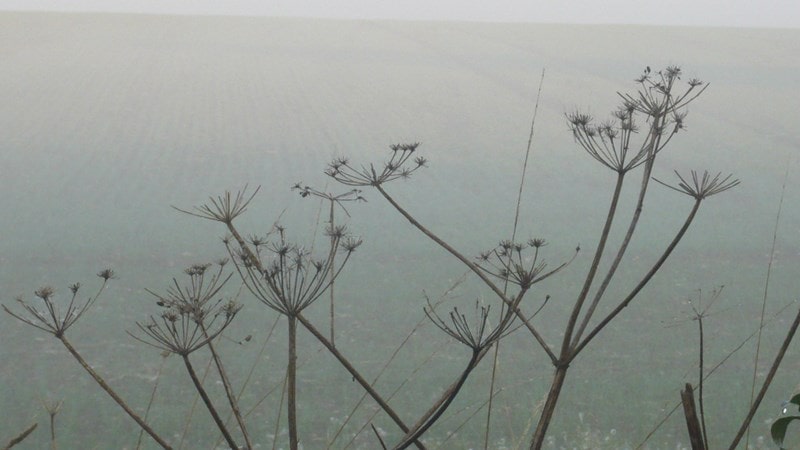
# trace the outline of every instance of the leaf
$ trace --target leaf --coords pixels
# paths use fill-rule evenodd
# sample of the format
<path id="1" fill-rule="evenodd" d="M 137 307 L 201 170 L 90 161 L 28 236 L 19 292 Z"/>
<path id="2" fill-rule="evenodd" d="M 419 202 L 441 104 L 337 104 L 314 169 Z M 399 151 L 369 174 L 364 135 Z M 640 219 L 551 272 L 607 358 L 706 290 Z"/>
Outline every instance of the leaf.
<path id="1" fill-rule="evenodd" d="M 773 440 L 776 445 L 782 446 L 786 433 L 788 426 L 792 421 L 796 420 L 800 420 L 800 416 L 785 416 L 787 417 L 782 417 L 774 421 L 771 427 L 771 435 Z M 793 403 L 797 396 L 792 398 Z"/>
<path id="2" fill-rule="evenodd" d="M 800 410 L 800 393 L 796 394 L 790 399 L 788 403 L 792 403 L 793 404 L 798 405 L 798 410 Z"/>

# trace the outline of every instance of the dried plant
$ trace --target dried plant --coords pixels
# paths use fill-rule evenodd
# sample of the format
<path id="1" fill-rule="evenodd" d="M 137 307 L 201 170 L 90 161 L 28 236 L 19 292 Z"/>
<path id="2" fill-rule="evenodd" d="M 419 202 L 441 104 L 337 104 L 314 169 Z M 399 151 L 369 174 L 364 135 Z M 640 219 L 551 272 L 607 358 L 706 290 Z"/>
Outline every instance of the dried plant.
<path id="1" fill-rule="evenodd" d="M 231 236 L 223 240 L 242 280 L 251 292 L 264 304 L 287 317 L 289 328 L 287 379 L 290 449 L 297 450 L 299 441 L 297 430 L 296 407 L 296 328 L 298 320 L 331 353 L 398 426 L 402 431 L 406 432 L 410 429 L 393 409 L 345 356 L 309 321 L 302 315 L 302 311 L 321 296 L 341 270 L 352 252 L 361 244 L 360 240 L 347 235 L 346 228 L 339 226 L 328 227 L 331 244 L 326 258 L 315 260 L 305 248 L 299 245 L 287 243 L 283 227 L 277 226 L 279 238 L 270 242 L 268 238 L 253 237 L 247 242 L 232 221 L 245 210 L 255 193 L 246 197 L 246 187 L 237 193 L 233 201 L 230 191 L 215 199 L 210 197 L 210 204 L 195 207 L 193 212 L 178 208 L 174 208 L 191 215 L 223 223 Z M 341 263 L 335 263 L 335 256 L 340 250 L 348 254 Z M 413 441 L 418 448 L 425 449 L 419 441 Z M 406 148 L 400 154 L 405 154 L 412 150 Z"/>
<path id="2" fill-rule="evenodd" d="M 420 143 L 411 143 L 409 144 L 395 144 L 390 146 L 391 152 L 389 160 L 377 167 L 373 164 L 358 166 L 353 166 L 347 158 L 338 158 L 329 163 L 325 171 L 326 174 L 342 184 L 350 186 L 378 186 L 397 179 L 408 179 L 410 175 L 427 164 L 427 159 L 418 156 L 411 160 Z"/>
<path id="3" fill-rule="evenodd" d="M 284 315 L 295 316 L 309 306 L 321 296 L 340 273 L 352 254 L 363 241 L 349 235 L 345 226 L 338 226 L 327 229 L 326 233 L 331 239 L 331 245 L 326 255 L 320 258 L 315 258 L 308 249 L 298 244 L 290 243 L 283 238 L 270 242 L 258 253 L 246 251 L 243 247 L 236 249 L 229 244 L 227 248 L 245 284 L 254 296 L 267 306 Z M 345 253 L 344 258 L 337 266 L 334 258 L 340 250 Z"/>
<path id="4" fill-rule="evenodd" d="M 561 266 L 548 273 L 535 255 L 527 261 L 522 258 L 522 251 L 530 246 L 538 252 L 544 241 L 531 241 L 525 246 L 507 240 L 494 250 L 482 254 L 477 265 L 422 224 L 386 191 L 385 182 L 407 177 L 414 171 L 426 165 L 427 161 L 419 156 L 411 163 L 411 156 L 418 148 L 418 143 L 393 146 L 391 158 L 379 169 L 373 164 L 355 166 L 346 157 L 334 160 L 325 171 L 327 175 L 348 186 L 372 186 L 404 217 L 416 228 L 471 269 L 526 326 L 537 343 L 547 354 L 556 370 L 530 445 L 531 450 L 541 448 L 571 363 L 577 356 L 636 296 L 658 271 L 682 238 L 695 216 L 702 200 L 737 186 L 739 181 L 726 177 L 693 174 L 691 184 L 683 178 L 676 190 L 689 194 L 696 200 L 684 223 L 659 258 L 633 288 L 600 320 L 594 320 L 596 311 L 627 250 L 639 222 L 657 156 L 686 125 L 686 107 L 707 88 L 707 84 L 695 79 L 681 85 L 681 69 L 671 66 L 653 73 L 648 69 L 637 79 L 638 89 L 635 94 L 619 94 L 622 101 L 611 120 L 596 125 L 590 115 L 579 112 L 567 113 L 567 122 L 575 140 L 593 159 L 616 173 L 617 177 L 609 208 L 593 258 L 564 329 L 561 345 L 556 349 L 552 348 L 545 337 L 521 314 L 517 297 L 513 301 L 491 278 L 517 285 L 521 295 L 535 282 L 560 270 Z M 632 218 L 605 274 L 596 286 L 600 263 L 604 257 L 627 173 L 642 167 L 642 174 Z M 473 342 L 475 330 L 468 328 L 455 312 L 452 327 L 439 318 L 432 317 L 439 327 L 463 342 Z M 394 448 L 404 448 L 408 441 L 404 439 Z"/>
<path id="5" fill-rule="evenodd" d="M 700 177 L 696 171 L 691 170 L 691 182 L 688 181 L 676 171 L 674 172 L 680 181 L 677 186 L 673 186 L 654 178 L 655 181 L 669 188 L 678 192 L 684 193 L 698 200 L 702 200 L 735 187 L 740 183 L 738 179 L 731 179 L 732 175 L 728 175 L 723 178 L 720 172 L 712 178 L 706 170 Z"/>
<path id="6" fill-rule="evenodd" d="M 248 197 L 246 186 L 235 194 L 233 198 L 231 192 L 227 191 L 222 195 L 215 198 L 209 196 L 209 204 L 205 204 L 199 207 L 195 207 L 193 211 L 185 210 L 173 206 L 173 208 L 181 212 L 197 217 L 209 220 L 218 221 L 227 224 L 232 223 L 234 219 L 242 214 L 246 211 L 248 206 L 260 189 L 259 185 Z"/>
<path id="7" fill-rule="evenodd" d="M 68 351 L 102 388 L 128 415 L 164 449 L 171 449 L 170 445 L 162 438 L 137 414 L 128 405 L 88 363 L 66 337 L 65 332 L 81 318 L 91 307 L 99 297 L 107 285 L 108 281 L 116 277 L 111 269 L 104 269 L 97 274 L 103 281 L 96 294 L 83 301 L 77 301 L 80 283 L 72 284 L 69 288 L 72 294 L 63 311 L 55 299 L 55 290 L 49 285 L 38 289 L 33 294 L 39 301 L 30 302 L 20 297 L 16 300 L 28 314 L 14 312 L 4 304 L 3 308 L 6 312 L 24 323 L 51 334 L 61 341 Z"/>
<path id="8" fill-rule="evenodd" d="M 212 341 L 217 337 L 230 325 L 242 306 L 233 300 L 214 299 L 232 275 L 223 276 L 225 261 L 218 263 L 218 271 L 207 280 L 206 273 L 211 264 L 195 264 L 184 271 L 191 282 L 183 287 L 173 277 L 173 284 L 164 295 L 148 291 L 157 298 L 156 305 L 163 309 L 158 318 L 151 316 L 148 322 L 135 322 L 142 336 L 128 332 L 134 339 L 167 352 L 180 355 L 196 389 L 200 395 L 215 422 L 231 448 L 238 448 L 230 432 L 211 401 L 190 360 L 189 355 L 201 348 L 207 346 L 212 347 Z M 242 433 L 249 442 L 247 431 L 238 409 L 235 397 L 222 365 L 216 352 L 212 352 L 219 373 L 224 381 L 229 402 L 236 415 Z"/>
<path id="9" fill-rule="evenodd" d="M 227 248 L 245 285 L 253 295 L 268 307 L 287 317 L 289 326 L 289 341 L 287 375 L 290 446 L 291 450 L 297 450 L 299 441 L 296 414 L 296 350 L 297 316 L 306 308 L 322 296 L 335 280 L 357 247 L 361 244 L 361 240 L 349 236 L 344 226 L 336 226 L 327 228 L 327 234 L 330 238 L 330 249 L 324 258 L 314 258 L 310 251 L 297 244 L 290 244 L 281 235 L 281 239 L 266 244 L 264 252 L 254 253 L 244 246 L 234 250 L 229 243 Z M 340 250 L 346 252 L 344 257 L 337 267 L 335 257 Z"/>
<path id="10" fill-rule="evenodd" d="M 567 118 L 577 142 L 593 158 L 617 173 L 617 179 L 605 223 L 602 229 L 593 260 L 575 302 L 564 333 L 552 383 L 530 445 L 531 449 L 541 449 L 571 362 L 636 296 L 658 271 L 682 238 L 693 221 L 703 199 L 736 186 L 738 182 L 729 178 L 708 180 L 705 176 L 697 185 L 696 201 L 681 227 L 658 259 L 634 287 L 598 322 L 590 327 L 598 307 L 625 254 L 639 222 L 654 165 L 658 155 L 679 131 L 685 129 L 686 106 L 696 99 L 709 85 L 693 78 L 681 87 L 681 69 L 671 66 L 653 74 L 648 67 L 638 79 L 639 88 L 635 94 L 619 94 L 623 102 L 615 114 L 619 125 L 606 124 L 596 127 L 589 126 L 590 119 L 585 115 L 573 114 Z M 626 174 L 635 167 L 642 167 L 642 176 L 633 215 L 610 266 L 587 307 L 586 301 L 598 274 L 599 264 L 605 252 Z M 646 130 L 637 146 L 632 145 L 633 136 L 639 132 L 639 123 Z"/>
<path id="11" fill-rule="evenodd" d="M 57 445 L 55 429 L 55 416 L 59 413 L 61 408 L 63 404 L 62 400 L 57 401 L 43 400 L 42 399 L 42 403 L 49 416 L 50 428 L 50 432 L 51 450 L 57 450 Z"/>
<path id="12" fill-rule="evenodd" d="M 38 423 L 34 423 L 19 434 L 10 440 L 3 448 L 3 450 L 8 450 L 20 443 L 25 439 L 38 427 Z"/>
<path id="13" fill-rule="evenodd" d="M 332 229 L 337 225 L 335 219 L 335 207 L 339 206 L 347 217 L 351 217 L 344 204 L 348 202 L 366 202 L 366 199 L 361 195 L 361 190 L 357 189 L 352 189 L 343 193 L 335 194 L 321 191 L 299 182 L 292 187 L 292 190 L 297 190 L 302 198 L 315 197 L 328 202 L 329 209 L 328 220 L 328 227 Z M 330 276 L 330 284 L 328 288 L 329 296 L 330 341 L 335 346 L 335 280 L 333 279 L 335 274 L 331 271 Z M 333 241 L 335 238 L 330 235 L 331 242 L 331 246 L 335 245 Z M 333 263 L 335 264 L 335 254 Z"/>
<path id="14" fill-rule="evenodd" d="M 220 293 L 234 273 L 225 273 L 229 260 L 247 290 L 269 309 L 288 319 L 288 337 L 285 385 L 290 449 L 300 448 L 297 412 L 297 322 L 307 329 L 368 393 L 404 434 L 390 447 L 376 428 L 372 427 L 382 448 L 404 449 L 412 445 L 425 449 L 421 437 L 443 416 L 488 351 L 508 335 L 520 329 L 530 334 L 532 358 L 540 358 L 542 349 L 554 371 L 541 410 L 530 420 L 537 428 L 529 435 L 531 449 L 541 449 L 571 366 L 579 354 L 628 306 L 661 268 L 694 221 L 703 200 L 739 185 L 734 177 L 693 171 L 687 176 L 676 173 L 679 181 L 673 186 L 652 177 L 656 161 L 676 135 L 686 129 L 686 107 L 709 87 L 695 78 L 683 84 L 679 67 L 669 67 L 657 72 L 646 71 L 636 80 L 637 90 L 630 94 L 618 94 L 622 102 L 607 121 L 596 123 L 590 115 L 577 111 L 566 114 L 567 125 L 579 147 L 617 177 L 589 266 L 572 302 L 566 304 L 569 316 L 556 337 L 545 335 L 537 324 L 550 298 L 546 293 L 531 294 L 544 301 L 525 303 L 524 299 L 542 281 L 562 272 L 580 254 L 580 246 L 560 263 L 549 267 L 542 253 L 548 242 L 539 238 L 516 242 L 516 217 L 513 236 L 475 258 L 468 257 L 423 224 L 387 191 L 388 182 L 408 178 L 429 163 L 418 154 L 419 143 L 391 145 L 387 159 L 380 163 L 356 164 L 341 156 L 328 164 L 324 174 L 352 189 L 338 195 L 297 183 L 293 188 L 303 197 L 319 198 L 330 206 L 326 228 L 329 247 L 323 251 L 287 240 L 285 229 L 276 224 L 266 236 L 241 234 L 234 223 L 247 210 L 260 188 L 248 193 L 248 187 L 209 198 L 208 203 L 180 212 L 223 224 L 228 234 L 223 240 L 230 259 L 219 261 L 213 269 L 211 264 L 195 264 L 184 271 L 188 281 L 182 283 L 175 279 L 163 293 L 148 290 L 160 311 L 137 323 L 131 337 L 166 353 L 179 355 L 221 434 L 231 448 L 240 448 L 208 395 L 191 362 L 190 355 L 207 347 L 226 392 L 229 404 L 247 448 L 254 448 L 235 393 L 214 342 L 226 331 L 242 308 L 238 301 L 224 299 Z M 439 313 L 429 301 L 422 309 L 427 317 L 440 331 L 470 349 L 468 361 L 456 378 L 419 415 L 409 427 L 374 387 L 352 363 L 335 347 L 333 286 L 362 240 L 352 236 L 345 225 L 336 222 L 334 212 L 338 205 L 349 218 L 345 202 L 364 201 L 360 188 L 374 188 L 407 222 L 466 266 L 491 294 L 487 300 L 476 301 L 470 314 L 455 306 L 449 313 Z M 691 197 L 695 203 L 656 261 L 645 268 L 645 273 L 619 297 L 608 299 L 607 288 L 616 276 L 638 226 L 651 181 Z M 2 307 L 16 319 L 56 337 L 103 388 L 162 448 L 170 448 L 101 378 L 66 339 L 65 332 L 90 309 L 114 272 L 104 271 L 99 274 L 104 281 L 97 294 L 82 301 L 78 296 L 80 284 L 70 285 L 71 298 L 60 304 L 52 287 L 36 289 L 33 300 L 17 299 L 23 311 Z M 611 233 L 620 215 L 621 193 L 631 174 L 641 169 L 630 219 L 622 224 L 625 233 Z M 330 334 L 327 338 L 302 313 L 329 292 L 330 296 Z M 702 339 L 702 319 L 707 309 L 696 309 Z M 701 418 L 703 414 L 702 383 L 700 387 Z M 701 381 L 704 376 L 701 341 Z M 611 249 L 613 236 L 622 236 Z"/>

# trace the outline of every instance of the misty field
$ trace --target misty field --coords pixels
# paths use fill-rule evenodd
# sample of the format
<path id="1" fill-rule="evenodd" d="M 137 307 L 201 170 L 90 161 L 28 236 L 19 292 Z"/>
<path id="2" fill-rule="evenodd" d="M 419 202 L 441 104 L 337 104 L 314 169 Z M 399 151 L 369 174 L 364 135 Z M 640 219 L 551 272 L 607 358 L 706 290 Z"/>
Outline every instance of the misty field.
<path id="1" fill-rule="evenodd" d="M 237 225 L 248 233 L 266 233 L 278 219 L 293 238 L 324 247 L 325 204 L 289 190 L 298 181 L 325 191 L 346 191 L 322 172 L 333 157 L 381 162 L 392 143 L 416 142 L 429 167 L 386 188 L 422 222 L 464 253 L 473 257 L 510 235 L 532 114 L 545 69 L 520 216 L 520 237 L 547 239 L 547 259 L 555 264 L 584 249 L 568 267 L 535 287 L 530 299 L 550 298 L 540 332 L 555 343 L 590 261 L 615 179 L 576 146 L 564 115 L 581 109 L 604 119 L 646 66 L 681 65 L 687 79 L 696 77 L 711 84 L 689 108 L 687 126 L 661 155 L 653 177 L 673 181 L 672 169 L 732 173 L 742 185 L 708 201 L 666 264 L 634 302 L 573 363 L 549 432 L 548 448 L 636 448 L 680 400 L 679 389 L 696 380 L 697 334 L 688 300 L 725 286 L 706 320 L 706 363 L 709 369 L 736 349 L 758 326 L 777 212 L 786 180 L 772 268 L 758 376 L 762 378 L 798 306 L 776 313 L 800 295 L 800 196 L 797 123 L 800 30 L 344 21 L 300 19 L 1 13 L 0 22 L 0 208 L 0 303 L 11 306 L 45 284 L 64 297 L 74 281 L 94 290 L 99 269 L 113 268 L 118 277 L 68 336 L 97 370 L 138 410 L 144 410 L 156 379 L 160 386 L 148 420 L 177 446 L 196 395 L 177 358 L 166 358 L 127 335 L 153 311 L 154 298 L 145 289 L 161 291 L 188 266 L 226 256 L 223 227 L 179 213 L 227 190 L 262 187 Z M 458 261 L 426 239 L 373 191 L 363 190 L 367 202 L 352 204 L 337 218 L 364 241 L 336 282 L 336 344 L 368 378 L 375 377 L 416 324 L 422 322 L 374 386 L 390 399 L 400 416 L 414 419 L 459 372 L 470 355 L 425 318 L 426 296 L 450 306 L 493 300 L 489 291 Z M 56 340 L 0 314 L 1 443 L 38 421 L 40 427 L 18 448 L 44 448 L 49 444 L 48 416 L 41 403 L 64 400 L 56 421 L 60 448 L 135 448 L 140 430 L 89 378 Z M 245 306 L 219 342 L 233 384 L 251 378 L 242 403 L 258 448 L 287 447 L 281 396 L 285 367 L 285 321 L 251 296 L 235 276 L 222 292 Z M 369 398 L 354 410 L 364 392 L 312 336 L 298 332 L 298 411 L 303 448 L 377 448 L 371 422 L 393 443 L 402 435 Z M 544 353 L 537 357 L 530 336 L 518 330 L 501 341 L 489 448 L 526 448 L 553 371 Z M 654 183 L 636 235 L 608 295 L 623 295 L 660 253 L 692 205 L 685 197 Z M 748 408 L 755 344 L 751 339 L 707 380 L 705 405 L 712 447 L 726 445 Z M 443 418 L 423 437 L 430 449 L 482 448 L 491 359 L 479 365 Z M 770 448 L 769 427 L 800 382 L 800 354 L 794 344 L 752 425 L 751 446 Z M 644 448 L 688 447 L 686 425 L 679 409 L 656 431 Z M 184 448 L 210 448 L 219 436 L 205 410 L 193 414 Z M 328 311 L 322 301 L 304 313 L 324 330 Z M 629 215 L 633 192 L 622 191 L 622 217 Z M 213 397 L 224 395 L 212 376 L 207 383 Z M 208 356 L 195 354 L 197 366 L 205 368 Z"/>

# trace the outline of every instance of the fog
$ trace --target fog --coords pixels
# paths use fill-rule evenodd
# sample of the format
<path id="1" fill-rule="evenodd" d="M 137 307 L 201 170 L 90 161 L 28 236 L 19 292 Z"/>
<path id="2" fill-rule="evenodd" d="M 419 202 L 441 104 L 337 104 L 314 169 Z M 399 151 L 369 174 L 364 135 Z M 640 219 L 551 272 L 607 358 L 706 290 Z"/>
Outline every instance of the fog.
<path id="1" fill-rule="evenodd" d="M 578 148 L 568 129 L 564 113 L 582 109 L 603 120 L 619 103 L 617 92 L 632 92 L 643 69 L 680 65 L 686 76 L 710 82 L 710 87 L 690 108 L 686 127 L 662 154 L 653 176 L 673 182 L 673 169 L 733 173 L 742 185 L 705 203 L 689 233 L 651 285 L 574 366 L 554 426 L 554 435 L 583 426 L 605 433 L 615 429 L 615 445 L 636 445 L 678 398 L 678 390 L 694 376 L 694 324 L 666 327 L 687 318 L 686 298 L 725 284 L 717 315 L 710 318 L 709 359 L 719 360 L 756 328 L 779 203 L 786 179 L 767 314 L 794 300 L 798 291 L 800 198 L 796 156 L 800 30 L 463 23 L 34 13 L 1 13 L 0 18 L 0 189 L 0 231 L 0 299 L 5 306 L 47 284 L 64 295 L 70 282 L 95 287 L 96 271 L 110 266 L 120 275 L 90 314 L 69 331 L 72 339 L 85 347 L 89 358 L 133 397 L 150 389 L 138 376 L 159 363 L 157 353 L 134 342 L 124 331 L 154 312 L 147 289 L 164 289 L 187 265 L 224 256 L 223 227 L 179 213 L 171 207 L 191 208 L 222 192 L 260 185 L 262 189 L 239 224 L 250 233 L 265 233 L 279 217 L 296 240 L 311 240 L 319 227 L 319 202 L 300 198 L 289 186 L 299 181 L 330 191 L 345 190 L 323 174 L 326 163 L 341 155 L 363 163 L 384 161 L 390 144 L 414 141 L 431 164 L 408 180 L 387 187 L 418 219 L 468 255 L 476 255 L 509 236 L 534 104 L 542 81 L 520 223 L 521 236 L 547 238 L 549 261 L 567 260 L 578 244 L 584 249 L 572 266 L 534 294 L 554 296 L 543 331 L 555 344 L 566 307 L 573 300 L 596 243 L 615 177 Z M 422 315 L 425 294 L 440 296 L 466 269 L 403 220 L 375 191 L 362 192 L 369 202 L 348 207 L 350 229 L 366 241 L 340 280 L 342 345 L 366 366 L 381 365 L 389 344 L 400 341 Z M 98 390 L 53 338 L 2 315 L 4 407 L 15 414 L 0 427 L 0 436 L 13 436 L 41 412 L 40 397 L 64 398 L 63 422 L 65 449 L 96 428 L 115 431 L 115 446 L 133 445 L 137 430 Z M 691 207 L 691 200 L 654 184 L 632 252 L 639 256 L 623 267 L 627 274 L 612 291 L 622 293 L 660 253 Z M 744 413 L 747 399 L 730 395 L 748 390 L 754 348 L 751 344 L 724 366 L 708 393 L 715 437 L 727 438 Z M 533 350 L 507 357 L 513 373 L 504 383 L 524 392 L 523 404 L 532 409 L 543 394 L 552 367 L 534 351 L 529 336 L 512 335 L 514 345 Z M 798 354 L 793 350 L 754 424 L 757 436 L 768 436 L 768 426 L 794 388 Z M 446 358 L 434 363 L 410 389 L 424 399 L 443 388 L 460 367 L 463 350 L 451 345 Z M 314 353 L 318 345 L 306 336 L 310 385 L 350 382 L 334 362 Z M 232 337 L 261 336 L 274 315 L 243 294 L 249 313 Z M 652 448 L 687 442 L 679 413 L 669 421 Z M 792 312 L 765 331 L 765 358 L 772 357 Z M 521 438 L 528 409 L 506 429 L 496 428 L 496 440 Z M 421 359 L 448 338 L 431 327 L 417 350 Z M 459 290 L 460 301 L 492 300 L 472 279 Z M 488 363 L 464 396 L 474 400 L 483 396 Z M 323 403 L 304 412 L 309 421 L 334 419 Z M 411 418 L 424 407 L 412 402 L 399 408 Z M 308 314 L 324 324 L 325 306 L 315 305 Z M 187 381 L 176 362 L 170 380 Z M 403 365 L 394 369 L 400 379 L 411 369 Z M 41 430 L 30 442 L 47 442 Z M 280 345 L 272 359 L 283 361 Z M 431 431 L 444 435 L 447 425 Z"/>

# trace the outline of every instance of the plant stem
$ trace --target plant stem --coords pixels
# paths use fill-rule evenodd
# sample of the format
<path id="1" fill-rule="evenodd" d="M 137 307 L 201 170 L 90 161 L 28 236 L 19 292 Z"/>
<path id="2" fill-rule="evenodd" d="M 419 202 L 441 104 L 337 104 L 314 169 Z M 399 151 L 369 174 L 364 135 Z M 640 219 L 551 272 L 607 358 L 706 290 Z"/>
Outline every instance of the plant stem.
<path id="1" fill-rule="evenodd" d="M 561 353 L 562 358 L 568 354 L 571 346 L 574 347 L 573 336 L 574 328 L 580 315 L 582 308 L 600 264 L 611 228 L 614 219 L 625 176 L 625 172 L 619 172 L 617 178 L 609 209 L 606 218 L 594 256 L 580 293 L 577 298 L 565 330 Z M 574 339 L 579 339 L 593 313 L 596 302 L 593 302 L 580 327 L 574 335 Z M 638 212 L 634 214 L 629 233 L 635 224 L 638 217 Z M 625 241 L 622 246 L 626 245 Z"/>
<path id="2" fill-rule="evenodd" d="M 188 355 L 181 355 L 191 378 L 197 390 L 210 413 L 214 421 L 228 443 L 231 449 L 237 450 L 239 448 L 228 431 L 227 428 L 214 407 L 203 386 L 197 376 L 189 359 Z"/>
<path id="3" fill-rule="evenodd" d="M 589 307 L 577 332 L 573 337 L 571 328 L 567 335 L 570 336 L 572 349 L 576 347 L 606 289 L 620 264 L 635 231 L 642 212 L 657 151 L 661 143 L 661 130 L 666 122 L 666 114 L 661 114 L 653 117 L 645 143 L 647 158 L 644 164 L 641 184 L 635 209 L 624 238 L 608 271 Z M 618 199 L 624 176 L 627 171 L 621 170 L 618 173 L 617 185 L 607 221 L 608 228 L 604 228 L 601 241 L 605 241 L 610 230 L 611 222 L 615 213 L 616 203 Z M 595 273 L 591 273 L 591 278 L 587 276 L 587 283 L 584 287 L 585 291 L 579 296 L 578 314 L 582 306 L 583 300 L 588 293 L 588 289 L 593 281 Z M 598 245 L 599 251 L 595 258 L 598 265 L 602 250 Z M 596 269 L 594 260 L 592 269 Z"/>
<path id="4" fill-rule="evenodd" d="M 242 433 L 247 448 L 252 449 L 253 447 L 244 421 L 239 408 L 237 399 L 220 358 L 212 342 L 209 339 L 208 346 L 224 387 L 227 398 L 231 407 L 231 409 Z M 203 333 L 207 338 L 208 334 L 203 324 L 201 323 Z"/>
<path id="5" fill-rule="evenodd" d="M 452 402 L 462 387 L 466 380 L 482 358 L 489 349 L 485 348 L 479 351 L 474 351 L 466 367 L 455 383 L 450 387 L 442 397 L 441 401 L 436 404 L 413 426 L 411 430 L 392 450 L 402 450 L 411 445 L 414 441 L 425 433 L 439 418 L 446 410 Z"/>
<path id="6" fill-rule="evenodd" d="M 21 433 L 15 437 L 10 440 L 7 445 L 3 447 L 3 450 L 8 450 L 24 440 L 29 435 L 37 428 L 38 424 L 39 423 L 35 423 L 29 427 Z"/>
<path id="7" fill-rule="evenodd" d="M 789 170 L 789 164 L 787 164 L 783 182 L 782 189 L 774 226 L 771 250 L 767 268 L 760 315 L 758 333 L 756 341 L 756 349 L 754 358 L 750 398 L 750 404 L 752 405 L 755 394 L 755 390 L 759 363 L 762 330 L 764 326 L 764 319 L 771 275 L 771 270 L 775 255 L 775 251 L 777 239 L 778 227 L 782 210 Z M 745 439 L 746 446 L 749 445 L 749 427 Z"/>
<path id="8" fill-rule="evenodd" d="M 576 357 L 597 334 L 626 307 L 627 307 L 636 296 L 646 285 L 669 257 L 692 223 L 701 204 L 702 199 L 696 199 L 695 203 L 681 228 L 657 261 L 643 278 L 625 298 L 597 325 L 592 330 L 575 348 L 571 355 L 570 362 Z"/>
<path id="9" fill-rule="evenodd" d="M 297 363 L 296 344 L 296 336 L 297 332 L 296 317 L 292 315 L 288 315 L 288 339 L 287 392 L 288 401 L 287 404 L 287 413 L 289 429 L 290 450 L 298 450 L 298 438 L 296 408 L 296 367 Z"/>
<path id="10" fill-rule="evenodd" d="M 530 450 L 538 450 L 541 448 L 545 438 L 547 430 L 552 419 L 558 399 L 566 377 L 567 371 L 569 366 L 565 364 L 557 365 L 544 406 L 530 445 Z"/>
<path id="11" fill-rule="evenodd" d="M 334 295 L 334 290 L 335 272 L 331 270 L 329 288 L 330 308 L 330 338 L 331 344 L 335 346 L 335 335 L 334 318 L 335 314 Z M 331 229 L 332 231 L 334 228 L 334 209 L 335 203 L 331 198 L 330 202 L 329 221 Z M 335 268 L 335 251 L 331 255 L 331 266 Z M 331 249 L 335 244 L 335 238 L 331 235 Z"/>
<path id="12" fill-rule="evenodd" d="M 148 402 L 146 409 L 145 408 L 144 420 L 147 420 L 150 411 L 155 399 L 158 386 L 161 375 L 166 360 L 166 356 L 170 353 L 164 352 L 160 363 L 158 369 L 155 380 Z M 143 431 L 140 431 L 137 441 L 136 449 L 139 450 L 141 447 L 142 439 L 143 435 Z M 53 450 L 55 450 L 55 443 L 54 441 L 53 446 Z M 55 440 L 54 431 L 53 433 L 53 440 Z"/>
<path id="13" fill-rule="evenodd" d="M 512 242 L 516 241 L 516 236 L 518 225 L 523 192 L 531 150 L 539 104 L 545 72 L 543 67 L 541 75 L 532 117 L 529 135 L 523 164 L 515 210 L 511 239 Z M 494 348 L 492 367 L 489 390 L 489 395 L 484 434 L 484 450 L 488 450 L 491 427 L 491 421 L 494 402 L 494 395 L 498 366 L 499 354 L 501 343 L 499 341 Z M 502 291 L 507 295 L 507 287 L 508 283 L 507 280 Z M 504 314 L 501 308 L 501 316 Z"/>
<path id="14" fill-rule="evenodd" d="M 543 444 L 547 428 L 552 419 L 556 404 L 565 380 L 568 367 L 574 359 L 596 335 L 616 317 L 636 296 L 652 278 L 669 256 L 682 238 L 692 222 L 700 206 L 702 199 L 696 199 L 695 203 L 681 228 L 658 260 L 632 291 L 577 345 L 571 350 L 562 348 L 562 358 L 556 366 L 555 374 L 536 430 L 531 442 L 530 450 L 539 450 Z"/>
<path id="15" fill-rule="evenodd" d="M 57 444 L 55 430 L 55 414 L 51 414 L 50 417 L 50 424 L 51 446 L 51 450 L 57 450 Z M 140 435 L 140 440 L 141 438 L 141 433 Z"/>
<path id="16" fill-rule="evenodd" d="M 704 409 L 704 384 L 703 380 L 704 376 L 704 339 L 703 318 L 703 314 L 699 314 L 697 318 L 699 329 L 699 374 L 699 379 L 698 383 L 699 389 L 699 397 L 700 419 L 702 427 L 702 436 L 705 450 L 709 448 Z"/>
<path id="17" fill-rule="evenodd" d="M 170 450 L 173 448 L 168 444 L 140 417 L 130 408 L 127 404 L 105 381 L 83 358 L 67 339 L 63 334 L 56 336 L 79 363 L 92 377 L 109 396 L 143 429 L 164 449 Z"/>
<path id="18" fill-rule="evenodd" d="M 188 436 L 189 431 L 197 406 L 198 402 L 201 398 L 199 394 L 194 396 L 191 406 L 185 415 L 185 419 L 178 447 L 180 449 L 184 449 L 184 443 Z M 211 370 L 212 360 L 209 360 L 204 370 L 202 378 L 199 380 L 202 385 L 205 381 Z M 224 439 L 223 435 L 222 439 Z"/>
<path id="19" fill-rule="evenodd" d="M 693 389 L 691 383 L 686 383 L 685 389 L 681 391 L 681 402 L 684 408 L 684 414 L 691 445 L 692 445 L 692 450 L 707 450 L 707 442 L 705 442 L 704 433 L 701 429 L 699 424 L 694 402 Z"/>
<path id="20" fill-rule="evenodd" d="M 330 341 L 299 312 L 296 317 L 299 322 L 310 332 L 317 338 L 351 375 L 370 395 L 404 433 L 408 432 L 409 428 L 391 407 L 364 377 L 355 368 L 343 354 L 337 350 Z M 425 449 L 424 445 L 418 441 L 415 442 L 416 447 L 421 450 Z"/>
<path id="21" fill-rule="evenodd" d="M 747 415 L 728 450 L 735 450 L 750 424 L 774 377 L 791 342 L 800 324 L 800 312 L 799 310 L 785 338 L 783 343 L 778 352 L 759 392 L 749 410 Z"/>
<path id="22" fill-rule="evenodd" d="M 326 339 L 324 335 L 317 330 L 299 311 L 296 315 L 296 319 L 324 345 L 328 350 L 345 368 L 353 377 L 370 395 L 400 428 L 404 432 L 408 432 L 408 428 L 397 414 L 370 384 L 340 352 L 336 348 L 331 342 Z M 257 266 L 259 271 L 264 272 L 260 262 L 233 225 L 232 222 L 226 222 L 227 227 L 240 247 Z M 415 445 L 421 450 L 425 448 L 420 442 L 416 441 Z"/>
<path id="23" fill-rule="evenodd" d="M 409 213 L 403 208 L 383 189 L 381 185 L 374 186 L 394 208 L 402 215 L 414 226 L 423 233 L 462 262 L 486 284 L 505 304 L 509 306 L 514 313 L 526 326 L 543 349 L 548 355 L 551 360 L 555 363 L 557 359 L 550 347 L 541 335 L 530 323 L 511 299 L 509 299 L 497 285 L 492 282 L 478 266 L 420 223 Z"/>

